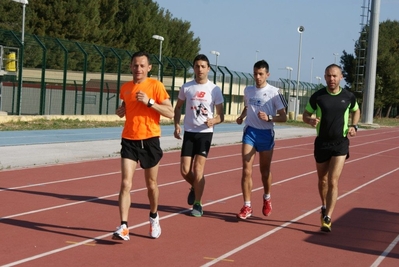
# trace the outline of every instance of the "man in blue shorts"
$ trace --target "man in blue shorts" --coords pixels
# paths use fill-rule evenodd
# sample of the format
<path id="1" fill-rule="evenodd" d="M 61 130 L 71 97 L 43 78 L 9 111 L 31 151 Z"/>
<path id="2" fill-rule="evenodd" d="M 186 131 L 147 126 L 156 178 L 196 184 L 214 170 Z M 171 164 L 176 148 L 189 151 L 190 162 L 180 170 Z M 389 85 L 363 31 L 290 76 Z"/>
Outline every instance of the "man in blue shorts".
<path id="1" fill-rule="evenodd" d="M 317 129 L 317 136 L 314 143 L 314 154 L 318 177 L 318 188 L 322 203 L 321 212 L 321 230 L 327 232 L 331 232 L 331 218 L 338 196 L 338 182 L 346 159 L 349 158 L 349 140 L 346 135 L 355 136 L 358 128 L 357 126 L 360 116 L 359 106 L 353 93 L 340 87 L 340 82 L 343 77 L 341 68 L 335 64 L 331 64 L 326 68 L 324 77 L 328 86 L 319 90 L 312 95 L 307 105 L 303 114 L 303 121 L 309 124 Z M 349 114 L 351 114 L 351 123 L 349 123 Z M 316 117 L 311 116 L 315 111 Z"/>
<path id="2" fill-rule="evenodd" d="M 279 93 L 279 89 L 267 83 L 269 75 L 269 65 L 264 59 L 255 63 L 253 69 L 255 81 L 255 86 L 247 86 L 244 90 L 244 100 L 245 106 L 241 114 L 236 120 L 237 124 L 241 124 L 246 116 L 244 131 L 242 141 L 242 162 L 243 166 L 241 184 L 244 201 L 244 205 L 237 215 L 238 218 L 245 219 L 251 216 L 253 212 L 251 203 L 252 181 L 252 172 L 254 159 L 257 151 L 259 154 L 259 162 L 262 181 L 264 189 L 262 213 L 266 216 L 270 216 L 272 209 L 271 198 L 270 194 L 272 181 L 271 168 L 271 164 L 274 146 L 274 122 L 286 122 L 287 118 L 285 109 L 287 104 L 283 96 Z"/>
<path id="3" fill-rule="evenodd" d="M 177 103 L 174 110 L 174 119 L 175 129 L 174 134 L 175 138 L 180 139 L 182 130 L 180 126 L 181 110 L 185 102 L 184 133 L 181 152 L 181 161 L 180 168 L 182 177 L 192 186 L 187 199 L 188 204 L 193 206 L 191 214 L 196 217 L 201 217 L 203 214 L 202 203 L 201 201 L 205 185 L 204 172 L 205 165 L 212 141 L 214 126 L 224 121 L 223 105 L 224 101 L 222 92 L 220 88 L 208 79 L 208 74 L 210 70 L 210 66 L 208 58 L 205 55 L 201 54 L 195 57 L 193 64 L 195 75 L 195 79 L 182 85 L 179 92 Z"/>

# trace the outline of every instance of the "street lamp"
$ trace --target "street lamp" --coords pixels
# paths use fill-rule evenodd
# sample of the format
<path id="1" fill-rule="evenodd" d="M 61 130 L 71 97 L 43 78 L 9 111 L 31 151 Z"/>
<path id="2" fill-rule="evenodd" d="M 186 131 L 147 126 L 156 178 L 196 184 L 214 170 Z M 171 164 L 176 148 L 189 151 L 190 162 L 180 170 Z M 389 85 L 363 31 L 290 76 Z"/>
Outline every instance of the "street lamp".
<path id="1" fill-rule="evenodd" d="M 220 54 L 220 52 L 213 50 L 211 51 L 210 52 L 210 53 L 215 55 L 216 57 L 216 68 L 214 80 L 214 83 L 216 83 L 216 80 L 218 68 L 218 57 Z"/>
<path id="2" fill-rule="evenodd" d="M 255 62 L 259 61 L 258 60 L 258 52 L 259 52 L 261 51 L 257 50 L 255 52 Z"/>
<path id="3" fill-rule="evenodd" d="M 153 38 L 160 41 L 159 56 L 159 62 L 161 62 L 162 58 L 162 42 L 164 41 L 164 37 L 163 37 L 159 35 L 153 35 L 152 38 Z M 158 74 L 158 80 L 160 80 L 161 76 L 161 63 L 159 63 Z"/>
<path id="4" fill-rule="evenodd" d="M 19 75 L 17 99 L 18 107 L 17 106 L 18 114 L 19 115 L 21 115 L 22 92 L 23 78 L 23 64 L 24 46 L 25 26 L 25 10 L 27 3 L 28 5 L 28 0 L 11 0 L 18 3 L 21 3 L 23 6 L 22 23 L 21 42 L 22 43 L 21 50 L 21 54 L 19 57 L 20 63 L 18 67 L 19 69 Z"/>
<path id="5" fill-rule="evenodd" d="M 333 53 L 334 57 L 334 64 L 336 64 L 337 58 L 339 55 L 338 53 Z"/>
<path id="6" fill-rule="evenodd" d="M 294 120 L 296 120 L 298 115 L 299 110 L 298 109 L 298 100 L 299 88 L 300 70 L 301 57 L 302 41 L 302 34 L 304 31 L 305 30 L 303 26 L 299 26 L 297 29 L 298 33 L 300 34 L 299 45 L 298 63 L 297 76 L 296 96 L 295 107 L 295 113 Z"/>
<path id="7" fill-rule="evenodd" d="M 28 0 L 12 0 L 12 1 L 23 4 L 23 8 L 22 25 L 22 35 L 21 39 L 23 45 L 24 43 L 24 39 L 25 23 L 25 10 L 27 3 L 28 5 Z"/>
<path id="8" fill-rule="evenodd" d="M 321 84 L 321 77 L 318 76 L 314 77 L 318 80 L 318 84 Z"/>
<path id="9" fill-rule="evenodd" d="M 313 73 L 313 62 L 315 58 L 313 56 L 311 59 L 311 68 L 310 79 L 310 83 L 312 83 Z"/>
<path id="10" fill-rule="evenodd" d="M 288 66 L 286 66 L 287 74 L 287 79 L 289 79 L 288 84 L 288 94 L 290 97 L 290 90 L 291 80 L 293 68 Z M 288 73 L 289 71 L 289 75 L 288 77 Z"/>
<path id="11" fill-rule="evenodd" d="M 215 55 L 216 57 L 216 70 L 217 72 L 218 62 L 218 57 L 220 54 L 220 52 L 212 50 L 211 52 L 210 50 L 210 53 Z"/>

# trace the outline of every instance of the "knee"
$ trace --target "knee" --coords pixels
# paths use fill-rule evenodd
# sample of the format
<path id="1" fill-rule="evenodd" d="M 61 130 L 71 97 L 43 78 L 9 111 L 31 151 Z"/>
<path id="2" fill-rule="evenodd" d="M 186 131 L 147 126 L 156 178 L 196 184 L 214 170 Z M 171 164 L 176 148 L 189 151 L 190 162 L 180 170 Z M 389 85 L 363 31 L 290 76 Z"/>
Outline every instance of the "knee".
<path id="1" fill-rule="evenodd" d="M 252 170 L 248 168 L 244 168 L 242 172 L 243 178 L 244 179 L 250 179 L 252 175 Z"/>
<path id="2" fill-rule="evenodd" d="M 185 177 L 189 176 L 190 172 L 190 169 L 183 167 L 181 169 L 181 174 L 184 178 Z"/>
<path id="3" fill-rule="evenodd" d="M 149 182 L 148 180 L 147 187 L 148 191 L 153 191 L 157 189 L 158 188 L 157 183 L 155 180 L 150 180 Z"/>
<path id="4" fill-rule="evenodd" d="M 124 192 L 130 192 L 132 185 L 132 181 L 129 179 L 123 179 L 121 183 L 121 191 Z"/>

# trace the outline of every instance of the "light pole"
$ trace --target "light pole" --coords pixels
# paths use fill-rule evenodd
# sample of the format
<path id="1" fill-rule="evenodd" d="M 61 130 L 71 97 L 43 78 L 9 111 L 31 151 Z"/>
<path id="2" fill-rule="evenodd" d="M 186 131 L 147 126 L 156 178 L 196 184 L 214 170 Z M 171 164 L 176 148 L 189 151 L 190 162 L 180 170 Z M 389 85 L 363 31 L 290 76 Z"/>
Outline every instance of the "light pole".
<path id="1" fill-rule="evenodd" d="M 220 54 L 220 52 L 212 50 L 211 52 L 210 50 L 210 53 L 215 55 L 216 57 L 216 71 L 217 73 L 218 61 L 218 57 Z"/>
<path id="2" fill-rule="evenodd" d="M 298 100 L 299 88 L 300 70 L 301 57 L 302 41 L 302 34 L 304 31 L 305 30 L 303 26 L 299 26 L 297 29 L 298 32 L 300 36 L 299 43 L 299 49 L 298 60 L 297 79 L 296 94 L 295 109 L 295 113 L 294 120 L 297 120 L 297 118 L 299 110 Z"/>
<path id="3" fill-rule="evenodd" d="M 286 66 L 287 74 L 287 79 L 289 80 L 288 83 L 288 95 L 290 98 L 290 90 L 291 80 L 293 68 L 288 66 Z M 289 71 L 289 75 L 288 77 L 288 73 Z"/>
<path id="4" fill-rule="evenodd" d="M 315 58 L 313 56 L 311 59 L 311 68 L 310 79 L 310 83 L 312 83 L 313 73 L 313 62 Z"/>
<path id="5" fill-rule="evenodd" d="M 12 1 L 23 4 L 23 8 L 22 25 L 22 35 L 21 39 L 23 45 L 24 43 L 24 39 L 25 23 L 25 10 L 27 3 L 28 5 L 28 0 L 12 0 Z"/>
<path id="6" fill-rule="evenodd" d="M 336 64 L 337 58 L 339 55 L 338 53 L 333 53 L 334 57 L 334 64 Z"/>
<path id="7" fill-rule="evenodd" d="M 20 63 L 18 67 L 19 74 L 18 72 L 19 77 L 17 98 L 18 108 L 17 106 L 18 114 L 19 115 L 21 115 L 22 94 L 23 76 L 23 65 L 24 45 L 25 25 L 25 10 L 27 3 L 28 5 L 28 0 L 11 0 L 18 3 L 21 3 L 23 6 L 22 23 L 21 42 L 22 43 L 21 50 L 21 54 L 19 57 L 19 61 Z"/>
<path id="8" fill-rule="evenodd" d="M 160 41 L 159 56 L 159 62 L 161 62 L 162 58 L 162 42 L 164 41 L 164 37 L 163 37 L 159 35 L 153 35 L 152 38 L 153 38 Z M 159 63 L 158 74 L 158 80 L 162 79 L 161 78 L 161 63 Z"/>
<path id="9" fill-rule="evenodd" d="M 321 77 L 318 76 L 314 77 L 318 80 L 318 84 L 321 84 Z"/>
<path id="10" fill-rule="evenodd" d="M 258 53 L 261 51 L 257 50 L 255 52 L 255 62 L 259 61 L 258 60 Z"/>
<path id="11" fill-rule="evenodd" d="M 220 52 L 213 50 L 211 51 L 210 52 L 210 53 L 215 55 L 216 57 L 216 68 L 214 80 L 214 83 L 216 83 L 216 79 L 218 70 L 218 57 L 220 54 Z"/>

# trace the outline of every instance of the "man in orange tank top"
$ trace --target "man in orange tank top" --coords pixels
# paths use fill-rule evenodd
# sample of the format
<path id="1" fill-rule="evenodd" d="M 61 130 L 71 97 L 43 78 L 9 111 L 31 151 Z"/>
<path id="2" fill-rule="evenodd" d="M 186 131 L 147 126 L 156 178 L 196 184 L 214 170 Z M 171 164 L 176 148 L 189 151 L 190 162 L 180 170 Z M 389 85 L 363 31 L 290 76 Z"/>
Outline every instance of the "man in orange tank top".
<path id="1" fill-rule="evenodd" d="M 130 192 L 132 187 L 133 176 L 139 162 L 144 171 L 150 207 L 150 230 L 149 235 L 153 238 L 158 238 L 161 233 L 161 228 L 159 222 L 159 216 L 157 211 L 159 192 L 157 182 L 159 163 L 163 155 L 159 139 L 161 134 L 160 123 L 160 115 L 171 118 L 175 115 L 167 92 L 163 84 L 159 81 L 148 77 L 148 73 L 152 67 L 150 60 L 149 54 L 142 52 L 133 53 L 130 67 L 133 75 L 133 80 L 122 85 L 120 93 L 121 105 L 116 111 L 117 115 L 126 119 L 122 133 L 121 150 L 121 168 L 122 178 L 119 196 L 119 207 L 121 224 L 113 234 L 113 239 L 125 240 L 129 240 L 128 215 L 131 202 Z"/>

